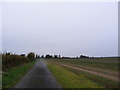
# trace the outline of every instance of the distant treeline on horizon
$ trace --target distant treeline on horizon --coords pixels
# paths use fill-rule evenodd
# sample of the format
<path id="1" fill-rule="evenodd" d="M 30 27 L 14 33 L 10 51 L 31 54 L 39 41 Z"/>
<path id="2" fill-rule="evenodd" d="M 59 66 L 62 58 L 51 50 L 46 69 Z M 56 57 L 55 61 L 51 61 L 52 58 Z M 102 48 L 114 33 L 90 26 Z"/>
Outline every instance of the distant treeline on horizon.
<path id="1" fill-rule="evenodd" d="M 73 57 L 67 57 L 69 56 L 65 57 L 67 56 L 55 55 L 49 55 L 51 54 L 44 55 L 40 55 L 36 54 L 33 52 L 31 52 L 35 54 L 35 58 L 40 58 L 53 59 L 58 59 L 56 58 L 61 59 L 59 58 L 67 59 L 71 59 L 78 58 L 76 59 L 81 58 L 117 58 L 117 56 L 105 57 L 92 57 L 85 55 L 81 55 L 78 57 L 79 56 Z M 17 55 L 19 54 L 14 54 L 10 52 L 6 52 L 0 55 Z M 22 56 L 26 57 L 28 55 L 24 54 L 20 54 L 20 56 Z M 118 55 L 118 57 L 119 57 L 119 56 Z"/>

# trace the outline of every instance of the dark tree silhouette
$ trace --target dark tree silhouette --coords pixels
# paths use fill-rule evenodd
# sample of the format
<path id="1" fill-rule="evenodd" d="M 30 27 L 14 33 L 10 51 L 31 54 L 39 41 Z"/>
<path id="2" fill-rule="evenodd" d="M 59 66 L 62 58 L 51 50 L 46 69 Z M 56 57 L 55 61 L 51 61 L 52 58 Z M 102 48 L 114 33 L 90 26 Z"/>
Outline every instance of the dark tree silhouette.
<path id="1" fill-rule="evenodd" d="M 36 58 L 40 58 L 40 56 L 36 54 Z"/>
<path id="2" fill-rule="evenodd" d="M 30 60 L 34 60 L 35 58 L 35 54 L 32 52 L 30 52 L 27 56 Z"/>
<path id="3" fill-rule="evenodd" d="M 54 58 L 57 59 L 58 57 L 58 55 L 54 55 Z"/>
<path id="4" fill-rule="evenodd" d="M 25 58 L 25 54 L 21 54 L 20 56 L 24 56 Z"/>
<path id="5" fill-rule="evenodd" d="M 44 58 L 44 55 L 42 55 L 41 58 Z"/>
<path id="6" fill-rule="evenodd" d="M 6 55 L 11 55 L 11 53 L 10 52 L 6 52 Z"/>
<path id="7" fill-rule="evenodd" d="M 81 54 L 80 58 L 90 58 L 88 56 L 82 55 Z"/>
<path id="8" fill-rule="evenodd" d="M 61 58 L 61 55 L 59 55 L 59 58 Z"/>
<path id="9" fill-rule="evenodd" d="M 52 58 L 52 55 L 47 54 L 45 57 L 45 58 L 49 59 L 47 58 Z"/>

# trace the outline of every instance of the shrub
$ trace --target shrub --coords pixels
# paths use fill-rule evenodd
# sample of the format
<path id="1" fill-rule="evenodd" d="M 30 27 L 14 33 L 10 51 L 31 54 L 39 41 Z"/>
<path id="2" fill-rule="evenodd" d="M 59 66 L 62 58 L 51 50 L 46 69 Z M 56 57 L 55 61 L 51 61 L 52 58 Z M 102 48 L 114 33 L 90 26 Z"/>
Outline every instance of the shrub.
<path id="1" fill-rule="evenodd" d="M 27 57 L 32 61 L 35 60 L 35 54 L 33 52 L 29 52 L 31 53 L 28 53 Z"/>
<path id="2" fill-rule="evenodd" d="M 12 67 L 26 63 L 27 63 L 31 60 L 28 58 L 23 56 L 10 54 L 3 54 L 2 57 L 2 67 L 3 71 Z"/>

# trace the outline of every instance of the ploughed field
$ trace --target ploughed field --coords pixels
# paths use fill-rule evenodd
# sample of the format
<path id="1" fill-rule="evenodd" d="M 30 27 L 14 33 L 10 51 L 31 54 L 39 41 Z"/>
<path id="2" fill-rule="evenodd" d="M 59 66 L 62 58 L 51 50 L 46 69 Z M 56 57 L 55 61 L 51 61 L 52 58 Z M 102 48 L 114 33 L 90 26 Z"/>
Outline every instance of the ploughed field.
<path id="1" fill-rule="evenodd" d="M 119 63 L 118 58 L 114 57 L 109 57 L 111 58 L 95 58 L 73 59 L 48 59 L 46 60 L 47 62 L 48 67 L 54 75 L 58 81 L 64 88 L 68 87 L 69 89 L 69 84 L 64 85 L 66 84 L 64 83 L 68 81 L 61 81 L 60 77 L 61 78 L 65 79 L 63 78 L 65 77 L 61 77 L 60 74 L 64 75 L 64 76 L 66 75 L 65 72 L 63 72 L 59 71 L 59 67 L 60 68 L 64 69 L 74 74 L 79 77 L 80 79 L 82 74 L 82 77 L 83 78 L 76 82 L 81 82 L 82 79 L 84 81 L 82 81 L 84 84 L 80 83 L 75 85 L 79 85 L 76 87 L 82 88 L 80 87 L 85 88 L 90 88 L 88 87 L 95 88 L 102 88 L 100 87 L 105 88 L 117 88 L 118 86 L 119 79 L 118 78 L 118 69 L 119 71 L 118 65 Z M 57 74 L 55 74 L 59 72 L 57 71 L 61 72 L 62 73 Z M 91 85 L 89 84 L 92 83 Z M 56 71 L 55 69 L 56 67 Z M 66 76 L 65 78 L 67 78 Z M 75 84 L 75 80 L 74 82 Z M 82 84 L 82 86 L 80 85 Z M 72 86 L 71 84 L 70 86 Z M 58 67 L 58 70 L 57 69 Z M 71 82 L 72 84 L 72 81 Z M 88 82 L 90 83 L 87 83 Z M 74 88 L 74 85 L 73 86 Z"/>

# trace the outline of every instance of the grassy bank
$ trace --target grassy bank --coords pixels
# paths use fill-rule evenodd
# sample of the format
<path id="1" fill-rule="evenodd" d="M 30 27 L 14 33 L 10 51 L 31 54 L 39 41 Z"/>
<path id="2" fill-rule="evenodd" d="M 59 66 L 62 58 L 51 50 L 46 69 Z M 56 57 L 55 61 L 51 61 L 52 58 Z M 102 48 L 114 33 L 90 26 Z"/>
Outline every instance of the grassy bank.
<path id="1" fill-rule="evenodd" d="M 63 88 L 101 88 L 103 87 L 99 85 L 94 82 L 93 82 L 87 78 L 85 77 L 81 74 L 82 75 L 76 74 L 74 73 L 66 69 L 65 69 L 62 67 L 58 65 L 48 62 L 47 65 L 50 70 L 53 74 L 62 87 Z"/>
<path id="2" fill-rule="evenodd" d="M 33 62 L 29 62 L 22 65 L 16 66 L 7 70 L 3 73 L 2 80 L 2 88 L 12 88 L 21 78 L 21 77 L 31 69 L 35 63 L 35 61 L 31 61 Z"/>

